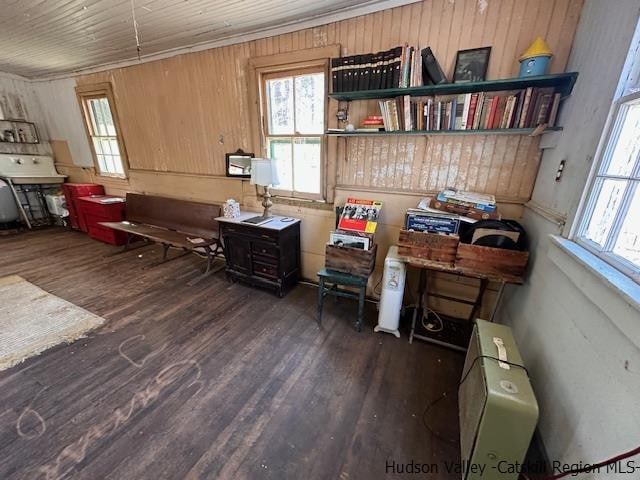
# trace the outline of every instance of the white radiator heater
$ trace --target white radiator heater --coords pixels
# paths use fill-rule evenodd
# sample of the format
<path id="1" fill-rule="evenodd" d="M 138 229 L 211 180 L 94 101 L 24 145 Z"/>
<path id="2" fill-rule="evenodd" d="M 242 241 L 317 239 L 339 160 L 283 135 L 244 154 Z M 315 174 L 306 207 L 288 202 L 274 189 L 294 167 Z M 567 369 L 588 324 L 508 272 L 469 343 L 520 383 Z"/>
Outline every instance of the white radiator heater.
<path id="1" fill-rule="evenodd" d="M 375 332 L 384 332 L 391 333 L 399 338 L 400 334 L 398 329 L 403 302 L 404 290 L 406 274 L 406 266 L 404 262 L 399 259 L 397 246 L 391 246 L 385 259 L 381 295 L 379 305 L 378 325 L 374 329 Z"/>

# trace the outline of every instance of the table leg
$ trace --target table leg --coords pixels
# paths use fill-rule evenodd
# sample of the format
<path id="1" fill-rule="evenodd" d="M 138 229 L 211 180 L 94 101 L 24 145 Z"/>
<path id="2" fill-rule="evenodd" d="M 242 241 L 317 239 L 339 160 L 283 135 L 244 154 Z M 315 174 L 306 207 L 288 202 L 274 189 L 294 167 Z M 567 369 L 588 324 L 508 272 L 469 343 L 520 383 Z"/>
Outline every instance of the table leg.
<path id="1" fill-rule="evenodd" d="M 424 299 L 423 299 L 426 288 L 426 269 L 421 268 L 419 275 L 418 298 L 417 306 L 415 306 L 412 318 L 411 331 L 410 330 L 409 342 L 411 345 L 415 332 L 416 324 L 419 311 L 421 316 L 422 315 L 424 304 Z"/>
<path id="2" fill-rule="evenodd" d="M 360 288 L 359 295 L 358 314 L 356 328 L 359 333 L 362 329 L 363 318 L 366 290 L 366 285 Z"/>
<path id="3" fill-rule="evenodd" d="M 489 321 L 493 322 L 503 295 L 505 287 L 505 282 L 500 282 L 500 286 L 493 306 L 489 320 Z"/>
<path id="4" fill-rule="evenodd" d="M 320 277 L 319 281 L 318 296 L 318 300 L 317 323 L 319 327 L 321 326 L 324 295 L 324 278 Z"/>
<path id="5" fill-rule="evenodd" d="M 489 281 L 485 279 L 481 279 L 479 288 L 478 293 L 469 316 L 468 319 L 471 322 L 475 321 L 475 317 L 481 307 L 483 298 Z"/>

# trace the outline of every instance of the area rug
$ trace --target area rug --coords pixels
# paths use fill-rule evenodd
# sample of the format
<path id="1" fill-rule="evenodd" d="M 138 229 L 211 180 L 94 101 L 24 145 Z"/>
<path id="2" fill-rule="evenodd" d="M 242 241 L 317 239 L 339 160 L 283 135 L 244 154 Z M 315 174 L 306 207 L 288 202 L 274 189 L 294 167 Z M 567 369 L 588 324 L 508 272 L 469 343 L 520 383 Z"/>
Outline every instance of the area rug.
<path id="1" fill-rule="evenodd" d="M 19 276 L 13 275 L 0 278 L 0 371 L 8 368 L 63 342 L 69 343 L 81 337 L 89 331 L 104 323 L 104 319 L 43 290 Z"/>

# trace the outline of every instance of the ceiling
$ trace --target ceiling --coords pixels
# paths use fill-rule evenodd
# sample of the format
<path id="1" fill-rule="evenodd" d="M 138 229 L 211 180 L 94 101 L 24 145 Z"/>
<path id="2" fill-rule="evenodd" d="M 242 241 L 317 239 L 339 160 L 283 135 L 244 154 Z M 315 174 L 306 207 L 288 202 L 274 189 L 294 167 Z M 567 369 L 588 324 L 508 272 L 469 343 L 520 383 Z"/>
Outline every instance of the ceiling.
<path id="1" fill-rule="evenodd" d="M 219 41 L 231 37 L 298 22 L 363 5 L 368 5 L 385 2 L 366 0 L 134 0 L 43 0 L 2 0 L 0 7 L 0 71 L 35 78 L 59 75 L 101 65 L 135 59 L 138 55 L 132 13 L 136 14 L 142 57 L 166 51 L 199 44 Z"/>

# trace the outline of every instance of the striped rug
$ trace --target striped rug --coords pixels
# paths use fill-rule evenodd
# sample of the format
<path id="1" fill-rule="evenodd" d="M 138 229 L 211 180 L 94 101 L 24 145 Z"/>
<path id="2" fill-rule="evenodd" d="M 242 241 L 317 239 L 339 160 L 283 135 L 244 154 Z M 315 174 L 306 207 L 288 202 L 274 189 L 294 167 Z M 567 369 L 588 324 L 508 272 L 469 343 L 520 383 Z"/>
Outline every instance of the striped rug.
<path id="1" fill-rule="evenodd" d="M 104 319 L 43 290 L 19 276 L 13 275 L 0 278 L 0 371 L 6 369 L 61 343 L 69 343 L 83 336 L 88 332 L 104 323 Z"/>

